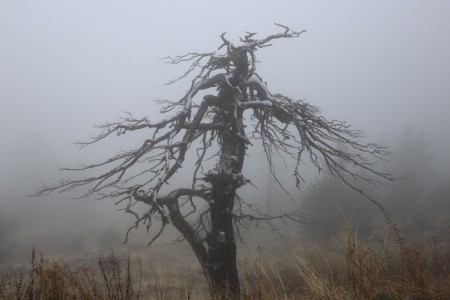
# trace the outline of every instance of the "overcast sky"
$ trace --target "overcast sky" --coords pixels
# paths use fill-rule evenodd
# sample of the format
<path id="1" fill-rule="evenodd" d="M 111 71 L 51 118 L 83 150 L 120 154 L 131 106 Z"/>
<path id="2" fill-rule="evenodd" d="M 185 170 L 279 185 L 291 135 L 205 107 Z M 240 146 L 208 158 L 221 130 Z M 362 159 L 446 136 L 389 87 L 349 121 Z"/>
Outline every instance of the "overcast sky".
<path id="1" fill-rule="evenodd" d="M 29 0 L 0 0 L 0 126 L 1 130 L 0 165 L 0 207 L 9 207 L 8 202 L 18 198 L 25 198 L 38 183 L 56 180 L 60 175 L 55 172 L 58 166 L 84 161 L 87 156 L 74 148 L 70 143 L 97 133 L 92 125 L 115 120 L 126 110 L 137 116 L 159 116 L 152 100 L 160 98 L 180 99 L 190 82 L 182 82 L 170 87 L 160 85 L 183 72 L 185 66 L 169 66 L 158 60 L 168 55 L 214 51 L 220 44 L 219 34 L 226 32 L 229 39 L 235 41 L 247 31 L 256 31 L 263 37 L 279 30 L 273 23 L 281 23 L 295 30 L 307 30 L 298 39 L 275 41 L 273 47 L 258 51 L 259 73 L 268 83 L 270 89 L 294 98 L 303 99 L 320 107 L 327 118 L 343 119 L 364 130 L 376 140 L 383 134 L 394 139 L 408 126 L 426 132 L 438 156 L 444 159 L 441 165 L 450 168 L 449 158 L 444 156 L 450 149 L 449 119 L 450 87 L 450 1 L 431 0 L 373 1 L 160 1 Z M 92 152 L 93 157 L 103 156 L 103 147 Z"/>

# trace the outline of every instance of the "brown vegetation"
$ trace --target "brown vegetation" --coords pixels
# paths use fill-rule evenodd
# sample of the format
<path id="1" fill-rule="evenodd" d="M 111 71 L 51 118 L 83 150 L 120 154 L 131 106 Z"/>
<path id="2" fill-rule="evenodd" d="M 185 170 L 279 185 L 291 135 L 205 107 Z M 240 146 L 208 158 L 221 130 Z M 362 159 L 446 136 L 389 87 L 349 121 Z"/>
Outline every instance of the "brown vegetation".
<path id="1" fill-rule="evenodd" d="M 332 251 L 316 248 L 293 250 L 295 246 L 290 248 L 289 253 L 279 253 L 275 256 L 268 256 L 259 245 L 253 259 L 247 260 L 240 266 L 244 273 L 242 299 L 446 299 L 450 299 L 450 252 L 435 235 L 413 243 L 391 240 L 387 233 L 383 239 L 371 238 L 364 241 L 359 240 L 357 233 L 351 231 L 349 226 L 331 243 Z M 210 298 L 206 283 L 200 281 L 201 276 L 190 270 L 168 270 L 163 266 L 146 265 L 141 259 L 121 259 L 114 255 L 107 255 L 98 258 L 97 265 L 76 266 L 54 262 L 37 256 L 33 249 L 29 273 L 5 274 L 0 281 L 0 299 L 206 299 Z"/>

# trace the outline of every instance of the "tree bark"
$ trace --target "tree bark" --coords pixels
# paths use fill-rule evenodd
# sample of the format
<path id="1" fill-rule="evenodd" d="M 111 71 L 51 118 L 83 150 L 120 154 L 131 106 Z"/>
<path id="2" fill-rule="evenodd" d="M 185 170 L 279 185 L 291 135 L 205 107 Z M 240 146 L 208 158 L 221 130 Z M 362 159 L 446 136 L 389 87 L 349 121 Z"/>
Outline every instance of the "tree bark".
<path id="1" fill-rule="evenodd" d="M 211 227 L 210 235 L 207 241 L 209 257 L 206 266 L 212 292 L 215 297 L 237 299 L 240 295 L 240 288 L 238 272 L 236 262 L 236 245 L 233 222 L 233 211 L 236 194 L 236 190 L 242 185 L 242 177 L 241 173 L 246 149 L 243 128 L 242 112 L 237 105 L 236 98 L 238 95 L 236 91 L 231 88 L 227 88 L 225 92 L 219 96 L 224 100 L 223 105 L 218 113 L 221 120 L 226 125 L 227 129 L 218 134 L 219 144 L 221 151 L 220 159 L 215 172 L 211 179 L 212 191 L 212 200 L 210 205 Z"/>

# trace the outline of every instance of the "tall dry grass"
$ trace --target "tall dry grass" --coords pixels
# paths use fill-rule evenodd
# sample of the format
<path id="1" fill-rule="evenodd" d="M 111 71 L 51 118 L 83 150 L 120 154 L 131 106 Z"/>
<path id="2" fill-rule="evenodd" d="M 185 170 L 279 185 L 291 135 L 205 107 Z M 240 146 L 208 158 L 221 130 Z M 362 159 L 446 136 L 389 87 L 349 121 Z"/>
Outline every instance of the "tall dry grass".
<path id="1" fill-rule="evenodd" d="M 203 295 L 199 294 L 199 290 L 194 290 L 194 282 L 189 275 L 180 281 L 176 273 L 168 273 L 151 265 L 147 266 L 145 271 L 141 260 L 137 259 L 136 263 L 131 261 L 129 256 L 125 259 L 121 259 L 113 253 L 99 256 L 95 264 L 89 261 L 82 265 L 76 264 L 71 266 L 45 259 L 33 249 L 31 256 L 29 272 L 16 274 L 12 273 L 3 276 L 0 280 L 0 299 L 31 299 L 50 299 L 54 300 L 77 299 L 100 299 L 111 300 L 146 299 L 197 299 L 208 298 L 208 294 Z"/>
<path id="2" fill-rule="evenodd" d="M 388 230 L 383 239 L 369 238 L 365 240 L 360 239 L 356 231 L 351 231 L 351 226 L 347 226 L 332 245 L 334 249 L 328 250 L 321 248 L 301 250 L 291 247 L 283 257 L 273 257 L 261 258 L 261 253 L 257 254 L 253 265 L 247 266 L 244 293 L 244 299 L 375 299 L 380 300 L 409 299 L 450 299 L 450 251 L 444 247 L 439 247 L 442 243 L 434 236 L 422 240 L 409 243 L 403 239 L 389 239 Z"/>
<path id="3" fill-rule="evenodd" d="M 321 248 L 299 249 L 294 246 L 286 248 L 284 253 L 268 255 L 260 246 L 250 261 L 242 265 L 242 299 L 373 299 L 380 300 L 409 299 L 450 299 L 450 252 L 436 236 L 414 242 L 391 239 L 387 233 L 381 238 L 361 239 L 356 231 L 347 226 L 328 250 Z M 0 299 L 210 299 L 209 294 L 205 284 L 194 279 L 190 274 L 175 270 L 168 271 L 162 266 L 143 266 L 142 261 L 120 260 L 114 255 L 100 256 L 96 265 L 69 266 L 44 259 L 33 250 L 31 257 L 29 271 L 25 273 L 4 275 L 0 282 Z"/>
<path id="4" fill-rule="evenodd" d="M 0 299 L 102 299 L 138 299 L 140 296 L 140 290 L 141 286 L 139 278 L 135 279 L 131 274 L 129 257 L 124 266 L 114 254 L 99 257 L 97 267 L 88 266 L 88 265 L 77 268 L 70 268 L 66 265 L 60 264 L 44 259 L 42 255 L 38 255 L 34 248 L 31 253 L 30 268 L 28 274 L 9 274 L 4 276 L 0 281 Z"/>

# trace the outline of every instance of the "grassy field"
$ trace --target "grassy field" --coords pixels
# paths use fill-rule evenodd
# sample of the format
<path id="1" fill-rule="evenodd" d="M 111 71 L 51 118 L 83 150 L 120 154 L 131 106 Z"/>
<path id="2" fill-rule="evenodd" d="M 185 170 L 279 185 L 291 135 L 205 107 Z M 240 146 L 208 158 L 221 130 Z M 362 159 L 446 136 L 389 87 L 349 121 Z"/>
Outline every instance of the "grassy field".
<path id="1" fill-rule="evenodd" d="M 280 244 L 270 243 L 266 245 L 242 246 L 239 264 L 241 272 L 242 299 L 377 299 L 381 300 L 394 299 L 450 299 L 450 253 L 447 242 L 436 236 L 426 236 L 413 242 L 397 239 L 386 230 L 385 235 L 363 239 L 359 238 L 356 232 L 347 229 L 334 239 L 324 244 L 308 243 L 308 247 L 301 247 L 298 240 L 291 239 Z M 0 281 L 0 299 L 209 299 L 209 292 L 201 271 L 186 245 L 181 244 L 174 253 L 158 247 L 153 249 L 154 253 L 138 252 L 124 257 L 108 253 L 103 254 L 92 261 L 72 259 L 61 260 L 47 259 L 33 249 L 29 264 L 25 270 L 13 270 L 3 275 Z"/>

